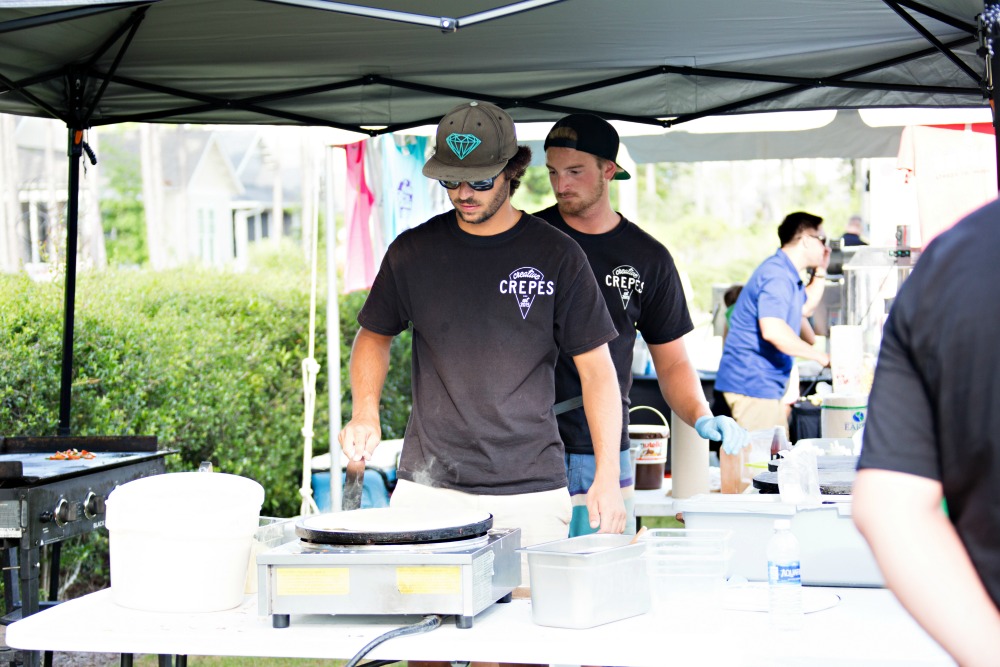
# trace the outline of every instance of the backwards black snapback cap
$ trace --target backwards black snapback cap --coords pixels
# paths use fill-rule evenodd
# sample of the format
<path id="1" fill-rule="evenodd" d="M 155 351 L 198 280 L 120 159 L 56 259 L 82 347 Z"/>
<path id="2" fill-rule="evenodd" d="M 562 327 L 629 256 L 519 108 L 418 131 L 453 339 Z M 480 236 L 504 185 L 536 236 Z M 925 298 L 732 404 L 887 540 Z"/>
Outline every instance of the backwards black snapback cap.
<path id="1" fill-rule="evenodd" d="M 546 137 L 544 144 L 544 149 L 551 147 L 563 147 L 582 151 L 613 162 L 616 167 L 615 181 L 630 179 L 630 175 L 616 162 L 619 145 L 619 135 L 612 125 L 598 116 L 591 114 L 579 113 L 566 116 L 557 121 Z"/>

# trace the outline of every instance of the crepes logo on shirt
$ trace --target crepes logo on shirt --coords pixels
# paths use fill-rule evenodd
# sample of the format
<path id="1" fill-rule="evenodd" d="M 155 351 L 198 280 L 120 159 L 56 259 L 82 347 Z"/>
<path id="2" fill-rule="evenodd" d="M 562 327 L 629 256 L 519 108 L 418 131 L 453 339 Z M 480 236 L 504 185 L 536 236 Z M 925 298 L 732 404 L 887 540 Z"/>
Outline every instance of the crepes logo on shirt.
<path id="1" fill-rule="evenodd" d="M 554 295 L 554 281 L 546 281 L 542 272 L 532 267 L 521 267 L 511 272 L 508 277 L 500 281 L 499 288 L 501 294 L 510 294 L 514 296 L 523 319 L 525 319 L 537 295 Z"/>
<path id="2" fill-rule="evenodd" d="M 612 270 L 611 273 L 605 276 L 605 282 L 607 286 L 617 288 L 623 304 L 623 308 L 627 308 L 628 304 L 633 292 L 642 293 L 644 283 L 641 279 L 639 272 L 633 266 L 623 265 Z"/>

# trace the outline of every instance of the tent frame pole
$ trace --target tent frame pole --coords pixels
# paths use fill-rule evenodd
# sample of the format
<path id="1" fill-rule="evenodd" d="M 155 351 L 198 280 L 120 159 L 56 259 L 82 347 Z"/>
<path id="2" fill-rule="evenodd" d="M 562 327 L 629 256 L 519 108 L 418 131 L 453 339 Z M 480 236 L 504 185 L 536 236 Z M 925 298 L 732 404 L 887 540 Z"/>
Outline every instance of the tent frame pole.
<path id="1" fill-rule="evenodd" d="M 997 113 L 996 104 L 996 89 L 994 75 L 1000 65 L 1000 56 L 997 52 L 999 45 L 996 41 L 1000 36 L 1000 0 L 984 0 L 984 10 L 979 19 L 979 37 L 980 45 L 979 54 L 985 59 L 984 92 L 988 97 L 992 115 L 992 122 L 994 130 L 997 171 L 997 186 L 1000 193 L 1000 118 Z"/>
<path id="2" fill-rule="evenodd" d="M 84 154 L 96 165 L 96 157 L 84 140 L 85 123 L 85 80 L 80 71 L 72 71 L 66 78 L 67 95 L 70 100 L 70 119 L 67 124 L 68 134 L 68 170 L 66 231 L 64 307 L 58 436 L 72 435 L 71 418 L 72 386 L 74 359 L 73 343 L 75 320 L 75 301 L 77 268 L 80 169 Z"/>
<path id="3" fill-rule="evenodd" d="M 71 414 L 73 359 L 73 336 L 75 320 L 75 303 L 77 260 L 80 166 L 83 152 L 83 130 L 71 126 L 68 130 L 68 151 L 67 234 L 65 257 L 66 266 L 65 275 L 63 332 L 58 436 L 71 436 Z"/>

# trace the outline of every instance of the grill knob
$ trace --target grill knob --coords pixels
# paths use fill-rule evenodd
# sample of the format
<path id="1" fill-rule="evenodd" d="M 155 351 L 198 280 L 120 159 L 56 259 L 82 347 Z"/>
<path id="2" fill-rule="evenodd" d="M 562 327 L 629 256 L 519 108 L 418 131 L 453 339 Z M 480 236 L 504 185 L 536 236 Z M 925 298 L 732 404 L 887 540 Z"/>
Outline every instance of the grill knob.
<path id="1" fill-rule="evenodd" d="M 52 514 L 56 524 L 61 527 L 71 520 L 70 513 L 70 506 L 65 498 L 60 498 L 55 507 Z"/>
<path id="2" fill-rule="evenodd" d="M 92 492 L 89 492 L 83 503 L 84 513 L 88 519 L 92 519 L 98 515 L 105 513 L 106 509 L 105 498 Z"/>

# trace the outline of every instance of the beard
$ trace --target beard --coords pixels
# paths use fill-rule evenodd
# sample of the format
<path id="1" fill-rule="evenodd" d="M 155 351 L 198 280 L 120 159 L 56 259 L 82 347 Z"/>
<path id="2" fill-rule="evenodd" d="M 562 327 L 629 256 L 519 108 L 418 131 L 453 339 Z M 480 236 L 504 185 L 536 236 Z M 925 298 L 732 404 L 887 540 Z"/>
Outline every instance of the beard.
<path id="1" fill-rule="evenodd" d="M 598 180 L 597 186 L 593 189 L 587 192 L 575 192 L 573 197 L 567 199 L 557 196 L 557 207 L 561 214 L 578 215 L 585 212 L 599 202 L 605 196 L 606 186 L 604 178 Z"/>
<path id="2" fill-rule="evenodd" d="M 467 199 L 452 199 L 457 215 L 462 222 L 469 224 L 481 224 L 492 218 L 502 206 L 507 198 L 506 188 L 508 187 L 507 181 L 496 185 L 492 190 L 482 194 L 492 197 L 484 203 L 476 197 L 472 197 Z M 468 214 L 459 209 L 458 204 L 462 203 L 469 204 L 479 204 L 484 207 L 478 214 Z"/>

